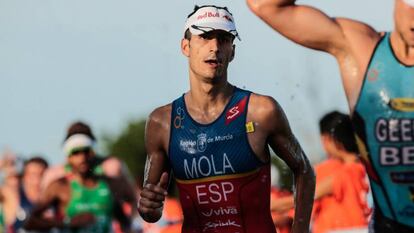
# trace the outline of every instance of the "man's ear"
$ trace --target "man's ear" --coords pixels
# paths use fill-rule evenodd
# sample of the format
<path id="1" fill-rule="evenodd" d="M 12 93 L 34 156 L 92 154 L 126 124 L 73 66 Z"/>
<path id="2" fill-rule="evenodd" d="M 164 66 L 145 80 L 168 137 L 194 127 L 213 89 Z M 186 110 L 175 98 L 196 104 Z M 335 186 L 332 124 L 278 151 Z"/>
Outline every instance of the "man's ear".
<path id="1" fill-rule="evenodd" d="M 181 50 L 182 54 L 186 56 L 187 57 L 189 57 L 190 51 L 189 53 L 190 45 L 190 40 L 183 38 L 181 41 Z"/>
<path id="2" fill-rule="evenodd" d="M 232 48 L 232 53 L 230 58 L 230 62 L 234 59 L 235 55 L 235 49 L 236 47 L 233 43 Z"/>

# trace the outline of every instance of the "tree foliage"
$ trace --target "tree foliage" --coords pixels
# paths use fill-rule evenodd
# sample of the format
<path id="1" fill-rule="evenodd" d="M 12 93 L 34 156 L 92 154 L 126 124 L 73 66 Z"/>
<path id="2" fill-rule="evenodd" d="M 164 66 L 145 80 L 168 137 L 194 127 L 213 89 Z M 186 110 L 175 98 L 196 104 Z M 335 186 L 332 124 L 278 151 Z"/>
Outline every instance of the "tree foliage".
<path id="1" fill-rule="evenodd" d="M 294 179 L 293 174 L 289 167 L 287 166 L 285 162 L 275 155 L 273 155 L 272 154 L 271 159 L 272 164 L 274 164 L 279 172 L 279 187 L 282 189 L 288 190 L 292 191 L 293 189 L 293 182 L 294 184 L 293 177 Z"/>
<path id="2" fill-rule="evenodd" d="M 128 167 L 130 171 L 135 178 L 142 177 L 144 171 L 146 156 L 144 141 L 145 129 L 145 120 L 139 119 L 129 121 L 124 129 L 118 135 L 108 134 L 104 135 L 103 140 L 104 148 L 107 154 L 117 157 L 124 161 Z"/>

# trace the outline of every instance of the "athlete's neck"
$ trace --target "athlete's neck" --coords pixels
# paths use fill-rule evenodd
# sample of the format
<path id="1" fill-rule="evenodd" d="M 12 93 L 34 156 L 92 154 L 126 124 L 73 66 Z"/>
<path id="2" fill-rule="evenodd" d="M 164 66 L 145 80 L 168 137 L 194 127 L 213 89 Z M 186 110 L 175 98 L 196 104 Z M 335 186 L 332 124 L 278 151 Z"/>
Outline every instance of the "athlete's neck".
<path id="1" fill-rule="evenodd" d="M 350 152 L 344 151 L 346 150 L 342 150 L 338 152 L 339 156 L 345 165 L 346 164 L 356 162 L 358 161 L 358 157 L 354 154 Z"/>
<path id="2" fill-rule="evenodd" d="M 197 121 L 201 123 L 207 123 L 211 122 L 217 118 L 222 112 L 233 94 L 234 88 L 231 84 L 227 82 L 214 84 L 211 84 L 203 82 L 198 82 L 194 83 L 191 83 L 191 87 L 189 92 L 185 96 L 186 106 L 191 116 Z"/>
<path id="3" fill-rule="evenodd" d="M 96 182 L 97 184 L 95 175 L 91 172 L 88 172 L 84 173 L 74 173 L 74 175 L 73 179 L 77 180 L 80 183 L 84 186 L 90 188 L 95 187 L 96 184 Z"/>
<path id="4" fill-rule="evenodd" d="M 394 30 L 391 34 L 390 40 L 392 49 L 395 55 L 398 59 L 398 60 L 407 65 L 414 65 L 414 47 L 407 44 L 403 39 L 399 33 L 395 31 Z"/>

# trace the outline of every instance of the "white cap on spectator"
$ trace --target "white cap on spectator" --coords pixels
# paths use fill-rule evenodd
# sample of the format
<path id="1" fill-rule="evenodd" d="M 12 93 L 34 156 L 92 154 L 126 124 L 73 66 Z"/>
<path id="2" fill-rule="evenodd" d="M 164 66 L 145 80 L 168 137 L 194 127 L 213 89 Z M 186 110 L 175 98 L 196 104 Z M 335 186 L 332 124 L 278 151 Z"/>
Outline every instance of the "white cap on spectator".
<path id="1" fill-rule="evenodd" d="M 91 138 L 86 135 L 82 134 L 75 134 L 66 139 L 63 145 L 63 150 L 66 155 L 70 155 L 73 151 L 78 149 L 81 148 L 93 148 L 94 144 L 94 142 Z"/>

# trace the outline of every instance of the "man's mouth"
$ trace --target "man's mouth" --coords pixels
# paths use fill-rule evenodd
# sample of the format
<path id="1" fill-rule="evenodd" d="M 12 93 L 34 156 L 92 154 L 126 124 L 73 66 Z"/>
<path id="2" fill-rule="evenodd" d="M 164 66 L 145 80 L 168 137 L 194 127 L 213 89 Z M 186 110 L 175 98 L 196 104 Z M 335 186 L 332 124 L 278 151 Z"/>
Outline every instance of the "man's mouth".
<path id="1" fill-rule="evenodd" d="M 208 59 L 204 61 L 207 63 L 213 65 L 218 65 L 221 63 L 216 59 Z"/>

